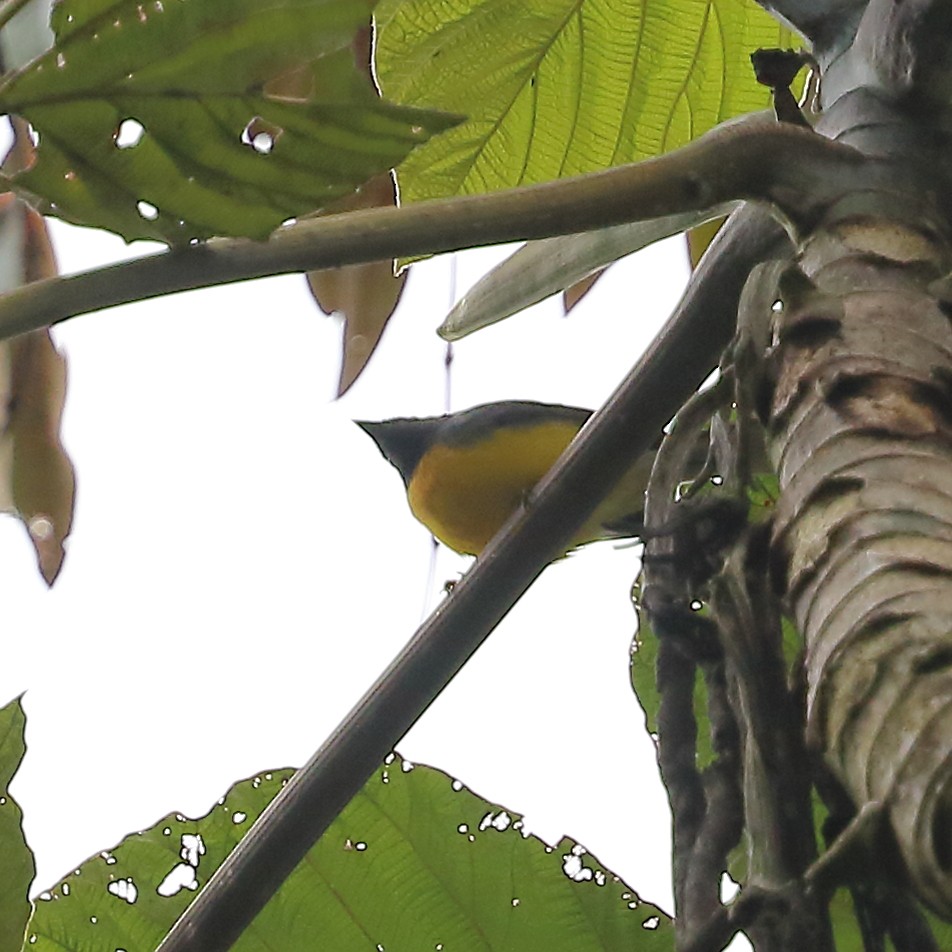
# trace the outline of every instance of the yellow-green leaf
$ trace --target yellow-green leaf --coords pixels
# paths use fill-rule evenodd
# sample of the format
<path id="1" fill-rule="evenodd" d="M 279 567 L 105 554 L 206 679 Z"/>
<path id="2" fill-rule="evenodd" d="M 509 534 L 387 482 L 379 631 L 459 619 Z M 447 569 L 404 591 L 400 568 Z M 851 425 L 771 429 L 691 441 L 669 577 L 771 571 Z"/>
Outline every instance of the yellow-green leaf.
<path id="1" fill-rule="evenodd" d="M 415 152 L 400 166 L 401 197 L 409 200 L 484 191 L 567 176 L 649 157 L 680 146 L 727 118 L 768 106 L 771 94 L 755 80 L 747 55 L 758 48 L 790 45 L 790 35 L 751 0 L 391 0 L 383 0 L 378 6 L 378 73 L 384 95 L 403 103 L 463 113 L 469 120 Z"/>

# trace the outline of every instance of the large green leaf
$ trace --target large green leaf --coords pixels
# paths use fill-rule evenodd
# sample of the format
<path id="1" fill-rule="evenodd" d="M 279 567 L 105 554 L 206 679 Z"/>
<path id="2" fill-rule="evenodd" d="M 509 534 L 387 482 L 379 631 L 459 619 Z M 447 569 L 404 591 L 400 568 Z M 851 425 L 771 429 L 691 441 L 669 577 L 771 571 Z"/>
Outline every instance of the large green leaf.
<path id="1" fill-rule="evenodd" d="M 379 5 L 378 73 L 384 94 L 402 103 L 439 108 L 468 115 L 468 122 L 414 152 L 399 168 L 403 197 L 413 199 L 484 191 L 581 173 L 652 156 L 684 144 L 726 118 L 767 106 L 770 94 L 756 82 L 747 56 L 757 48 L 790 45 L 790 35 L 750 0 L 383 0 Z"/>
<path id="2" fill-rule="evenodd" d="M 22 814 L 17 802 L 9 795 L 9 785 L 25 753 L 24 729 L 25 719 L 20 700 L 16 699 L 0 709 L 0 952 L 17 952 L 21 949 L 31 909 L 28 892 L 35 870 L 32 853 L 26 843 L 22 826 Z"/>
<path id="3" fill-rule="evenodd" d="M 399 162 L 414 146 L 458 121 L 440 113 L 383 102 L 354 60 L 350 44 L 369 18 L 374 0 L 203 0 L 199 3 L 162 0 L 63 0 L 53 8 L 56 46 L 0 86 L 0 109 L 25 116 L 39 134 L 38 158 L 33 168 L 16 177 L 15 185 L 39 200 L 43 209 L 72 221 L 108 228 L 128 239 L 153 238 L 176 244 L 214 235 L 265 236 L 286 219 L 316 209 Z"/>
<path id="4" fill-rule="evenodd" d="M 577 952 L 584 950 L 671 950 L 674 943 L 672 922 L 661 910 L 643 901 L 573 841 L 565 839 L 554 849 L 521 832 L 519 817 L 472 794 L 442 772 L 392 759 L 349 805 L 236 945 L 236 950 L 327 948 L 340 952 L 381 948 L 391 952 L 417 952 L 424 949 L 470 950 L 507 949 Z M 31 950 L 134 950 L 154 948 L 193 895 L 286 780 L 291 771 L 278 771 L 238 783 L 205 818 L 191 821 L 176 814 L 89 861 L 42 898 L 31 927 Z"/>

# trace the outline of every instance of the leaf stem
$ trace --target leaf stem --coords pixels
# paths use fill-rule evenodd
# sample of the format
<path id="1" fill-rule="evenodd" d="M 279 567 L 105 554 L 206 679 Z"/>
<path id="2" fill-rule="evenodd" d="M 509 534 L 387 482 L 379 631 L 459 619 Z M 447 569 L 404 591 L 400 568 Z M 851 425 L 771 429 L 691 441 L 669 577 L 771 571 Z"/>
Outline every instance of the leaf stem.
<path id="1" fill-rule="evenodd" d="M 797 221 L 823 207 L 832 195 L 840 195 L 864 159 L 860 153 L 809 131 L 759 115 L 718 126 L 691 144 L 661 157 L 582 176 L 492 193 L 422 202 L 401 208 L 376 208 L 310 219 L 279 230 L 266 243 L 240 239 L 220 239 L 155 254 L 98 269 L 26 285 L 0 298 L 0 339 L 100 309 L 176 292 L 257 278 L 416 255 L 436 254 L 470 247 L 594 230 L 617 224 L 712 208 L 727 202 L 747 199 L 768 203 L 789 220 Z"/>

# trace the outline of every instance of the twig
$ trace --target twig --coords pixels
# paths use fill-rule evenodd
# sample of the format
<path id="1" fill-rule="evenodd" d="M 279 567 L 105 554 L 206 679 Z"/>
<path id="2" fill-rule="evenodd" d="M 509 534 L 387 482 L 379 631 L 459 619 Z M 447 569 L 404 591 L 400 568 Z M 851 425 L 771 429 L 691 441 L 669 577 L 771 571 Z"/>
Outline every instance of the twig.
<path id="1" fill-rule="evenodd" d="M 717 759 L 702 774 L 706 806 L 705 814 L 690 856 L 686 881 L 686 893 L 692 897 L 693 913 L 698 914 L 697 898 L 705 895 L 709 910 L 714 911 L 720 906 L 721 876 L 727 870 L 730 851 L 740 842 L 744 824 L 744 798 L 741 780 L 741 753 L 738 726 L 729 701 L 723 660 L 702 666 L 708 693 L 708 714 L 712 746 Z"/>
<path id="2" fill-rule="evenodd" d="M 939 947 L 929 923 L 898 872 L 901 868 L 888 825 L 888 805 L 880 800 L 867 803 L 846 822 L 841 816 L 854 808 L 847 796 L 828 774 L 821 774 L 818 788 L 830 812 L 823 831 L 828 849 L 809 867 L 804 876 L 805 888 L 826 902 L 840 886 L 847 886 L 852 897 L 857 922 L 863 941 L 864 952 L 875 952 L 885 949 L 887 934 L 897 952 L 939 952 Z M 828 829 L 836 816 L 836 830 Z"/>
<path id="3" fill-rule="evenodd" d="M 757 887 L 748 887 L 742 891 L 732 903 L 720 906 L 716 912 L 698 928 L 685 936 L 678 946 L 678 952 L 719 952 L 727 945 L 737 932 L 747 928 L 766 908 L 782 902 L 782 898 Z"/>
<path id="4" fill-rule="evenodd" d="M 811 864 L 803 876 L 808 888 L 821 894 L 832 895 L 837 885 L 850 878 L 843 873 L 850 868 L 863 865 L 874 852 L 871 846 L 883 832 L 888 821 L 887 806 L 884 801 L 873 801 L 865 804 L 823 854 Z"/>
<path id="5" fill-rule="evenodd" d="M 673 841 L 672 848 L 676 926 L 679 934 L 691 929 L 694 921 L 705 922 L 717 904 L 717 886 L 712 896 L 692 893 L 688 888 L 693 848 L 703 823 L 707 806 L 704 786 L 695 763 L 697 725 L 693 711 L 693 698 L 696 666 L 693 660 L 686 656 L 670 638 L 659 637 L 656 676 L 660 700 L 657 717 L 658 735 L 658 763 L 671 808 Z"/>

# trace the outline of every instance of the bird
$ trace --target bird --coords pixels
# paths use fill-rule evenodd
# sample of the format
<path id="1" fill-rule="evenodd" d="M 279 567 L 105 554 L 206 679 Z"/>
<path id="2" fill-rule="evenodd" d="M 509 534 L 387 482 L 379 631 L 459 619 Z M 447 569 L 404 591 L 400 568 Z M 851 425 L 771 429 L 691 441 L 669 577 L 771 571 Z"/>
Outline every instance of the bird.
<path id="1" fill-rule="evenodd" d="M 590 409 L 529 401 L 510 400 L 476 406 L 463 411 L 425 418 L 396 418 L 377 422 L 355 421 L 375 442 L 384 457 L 398 470 L 404 482 L 411 511 L 435 538 L 460 554 L 478 555 L 510 516 L 527 501 L 533 488 L 551 467 L 592 414 Z M 639 537 L 643 524 L 644 496 L 654 452 L 643 454 L 574 538 L 568 551 L 597 540 Z"/>

